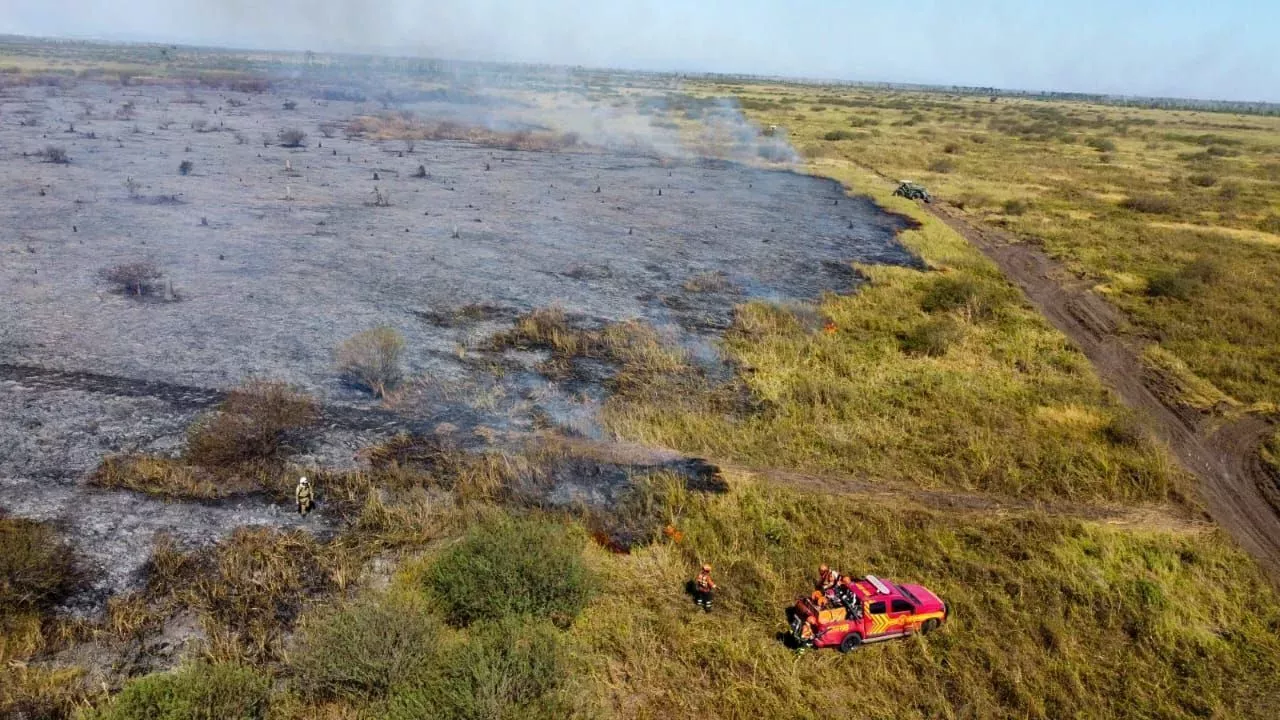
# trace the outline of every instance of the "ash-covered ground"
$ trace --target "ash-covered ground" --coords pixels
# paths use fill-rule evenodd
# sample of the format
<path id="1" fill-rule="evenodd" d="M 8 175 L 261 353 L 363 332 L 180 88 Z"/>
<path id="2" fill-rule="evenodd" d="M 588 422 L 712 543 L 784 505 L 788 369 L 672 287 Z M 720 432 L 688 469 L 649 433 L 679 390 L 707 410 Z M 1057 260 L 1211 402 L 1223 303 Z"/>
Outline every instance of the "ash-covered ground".
<path id="1" fill-rule="evenodd" d="M 350 463 L 353 450 L 383 430 L 441 427 L 519 434 L 547 415 L 577 433 L 599 436 L 593 414 L 603 394 L 576 386 L 571 392 L 531 371 L 497 379 L 467 356 L 527 310 L 556 305 L 585 325 L 640 317 L 714 366 L 716 337 L 730 322 L 733 306 L 748 299 L 813 299 L 824 291 L 851 292 L 857 280 L 848 263 L 913 263 L 893 238 L 903 222 L 826 181 L 780 169 L 698 158 L 678 151 L 679 141 L 648 153 L 634 141 L 634 116 L 624 123 L 617 111 L 590 119 L 586 141 L 607 140 L 611 121 L 627 129 L 627 152 L 590 145 L 559 152 L 517 151 L 442 141 L 381 141 L 321 133 L 320 126 L 382 111 L 376 103 L 316 99 L 300 88 L 291 93 L 248 94 L 165 87 L 81 83 L 68 89 L 9 88 L 0 97 L 0 510 L 61 522 L 108 572 L 100 588 L 124 588 L 159 530 L 177 530 L 187 541 L 212 540 L 241 523 L 296 524 L 282 508 L 167 504 L 143 496 L 84 488 L 84 477 L 107 454 L 124 450 L 166 451 L 177 447 L 188 424 L 224 390 L 249 378 L 283 380 L 308 390 L 341 415 L 301 462 L 314 465 Z M 380 324 L 396 328 L 407 340 L 406 374 L 427 391 L 389 411 L 343 381 L 334 366 L 334 350 L 348 337 Z M 489 105 L 425 102 L 404 106 L 419 118 L 453 118 L 525 126 L 547 109 L 530 102 L 496 101 Z M 105 268 L 131 262 L 154 262 L 175 295 L 131 298 L 99 278 Z M 308 133 L 304 148 L 282 148 L 276 134 L 291 127 Z M 47 146 L 65 147 L 68 164 L 46 162 Z M 350 422 L 366 410 L 379 414 L 368 422 Z M 539 358 L 511 355 L 532 369 Z M 720 278 L 693 290 L 698 276 Z M 375 187 L 390 206 L 376 206 Z M 468 321 L 452 321 L 469 305 Z M 324 528 L 323 514 L 306 526 Z"/>

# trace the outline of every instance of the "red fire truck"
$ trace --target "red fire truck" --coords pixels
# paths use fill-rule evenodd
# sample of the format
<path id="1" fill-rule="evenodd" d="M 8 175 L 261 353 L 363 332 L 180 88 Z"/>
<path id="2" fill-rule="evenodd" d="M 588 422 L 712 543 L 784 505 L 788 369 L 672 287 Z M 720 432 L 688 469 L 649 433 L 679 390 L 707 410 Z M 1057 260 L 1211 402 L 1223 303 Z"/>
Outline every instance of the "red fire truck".
<path id="1" fill-rule="evenodd" d="M 849 652 L 862 644 L 906 637 L 917 632 L 927 633 L 935 629 L 949 618 L 949 606 L 924 586 L 907 584 L 901 585 L 869 575 L 861 578 L 842 578 L 832 590 L 800 598 L 787 612 L 789 626 L 795 639 L 803 646 L 818 648 L 835 646 L 842 652 Z"/>

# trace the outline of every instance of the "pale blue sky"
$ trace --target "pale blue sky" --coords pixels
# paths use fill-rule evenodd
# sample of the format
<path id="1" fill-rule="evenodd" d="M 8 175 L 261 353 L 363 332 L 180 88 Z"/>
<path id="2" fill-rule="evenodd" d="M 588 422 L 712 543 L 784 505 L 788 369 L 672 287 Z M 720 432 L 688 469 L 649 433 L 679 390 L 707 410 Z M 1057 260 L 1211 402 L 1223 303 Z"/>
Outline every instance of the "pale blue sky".
<path id="1" fill-rule="evenodd" d="M 511 0 L 0 0 L 0 32 L 314 50 L 383 50 L 462 58 L 516 60 L 666 70 L 707 70 L 869 81 L 894 81 L 1227 99 L 1280 101 L 1280 0 L 953 0 L 543 0 L 536 2 Z"/>

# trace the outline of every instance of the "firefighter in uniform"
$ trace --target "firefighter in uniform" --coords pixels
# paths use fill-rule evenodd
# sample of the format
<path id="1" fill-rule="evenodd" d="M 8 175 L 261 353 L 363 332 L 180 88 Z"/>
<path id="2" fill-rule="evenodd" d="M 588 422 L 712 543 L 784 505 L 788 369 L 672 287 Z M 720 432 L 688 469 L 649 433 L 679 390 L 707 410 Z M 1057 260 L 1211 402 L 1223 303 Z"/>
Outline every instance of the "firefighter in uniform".
<path id="1" fill-rule="evenodd" d="M 295 490 L 295 497 L 298 513 L 304 517 L 310 512 L 314 504 L 313 492 L 310 483 L 306 477 L 301 477 Z"/>
<path id="2" fill-rule="evenodd" d="M 824 594 L 833 593 L 841 577 L 838 571 L 831 570 L 826 564 L 822 564 L 819 569 L 818 579 L 816 585 L 818 590 Z"/>
<path id="3" fill-rule="evenodd" d="M 704 564 L 700 572 L 694 580 L 694 594 L 696 604 L 703 608 L 704 612 L 710 612 L 712 608 L 712 604 L 713 592 L 717 587 L 711 576 L 712 566 L 709 564 Z"/>

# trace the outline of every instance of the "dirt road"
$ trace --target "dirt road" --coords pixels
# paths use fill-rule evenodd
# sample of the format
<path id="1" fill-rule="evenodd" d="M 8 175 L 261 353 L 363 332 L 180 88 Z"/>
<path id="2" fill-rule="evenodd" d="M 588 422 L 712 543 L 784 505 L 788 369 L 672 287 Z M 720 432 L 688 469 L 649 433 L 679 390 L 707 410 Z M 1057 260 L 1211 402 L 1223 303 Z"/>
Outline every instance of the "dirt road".
<path id="1" fill-rule="evenodd" d="M 1271 420 L 1251 415 L 1219 427 L 1210 427 L 1196 410 L 1166 401 L 1155 389 L 1156 380 L 1140 360 L 1141 348 L 1121 332 L 1123 318 L 1119 311 L 1084 284 L 1073 282 L 1062 266 L 1034 246 L 1020 243 L 1004 232 L 974 225 L 938 202 L 927 208 L 993 260 L 1054 326 L 1076 343 L 1093 364 L 1100 378 L 1130 406 L 1145 416 L 1182 464 L 1199 478 L 1202 495 L 1211 515 L 1280 582 L 1280 517 L 1261 489 L 1272 481 L 1259 457 L 1258 448 L 1272 430 Z"/>

